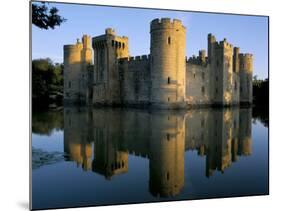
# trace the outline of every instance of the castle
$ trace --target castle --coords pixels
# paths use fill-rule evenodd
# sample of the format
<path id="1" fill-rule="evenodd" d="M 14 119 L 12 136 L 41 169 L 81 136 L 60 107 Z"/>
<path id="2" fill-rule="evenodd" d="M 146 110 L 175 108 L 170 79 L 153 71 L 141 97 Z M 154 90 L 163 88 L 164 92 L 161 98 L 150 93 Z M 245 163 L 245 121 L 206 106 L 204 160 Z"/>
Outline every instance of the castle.
<path id="1" fill-rule="evenodd" d="M 86 35 L 82 36 L 82 44 L 78 39 L 76 45 L 64 45 L 64 103 L 79 103 L 83 105 L 138 106 L 154 106 L 162 108 L 183 108 L 195 106 L 207 106 L 214 105 L 227 106 L 252 103 L 252 84 L 253 58 L 252 54 L 241 54 L 239 48 L 231 45 L 225 40 L 218 42 L 212 34 L 208 34 L 208 45 L 207 56 L 205 50 L 200 50 L 198 56 L 186 57 L 186 29 L 178 19 L 161 18 L 152 20 L 150 24 L 150 55 L 130 57 L 129 52 L 128 37 L 116 35 L 114 29 L 106 28 L 105 34 L 92 38 Z"/>

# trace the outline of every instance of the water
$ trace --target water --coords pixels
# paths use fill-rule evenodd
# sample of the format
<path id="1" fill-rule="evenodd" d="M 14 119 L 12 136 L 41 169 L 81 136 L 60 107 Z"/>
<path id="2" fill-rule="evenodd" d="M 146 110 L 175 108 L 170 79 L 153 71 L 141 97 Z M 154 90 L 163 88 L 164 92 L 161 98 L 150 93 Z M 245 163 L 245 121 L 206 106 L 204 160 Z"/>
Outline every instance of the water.
<path id="1" fill-rule="evenodd" d="M 264 115 L 258 116 L 259 112 L 252 112 L 252 108 L 238 109 L 203 109 L 184 111 L 157 111 L 109 109 L 66 108 L 61 112 L 42 112 L 33 114 L 32 137 L 33 156 L 32 185 L 32 208 L 36 209 L 98 205 L 193 199 L 236 196 L 268 194 L 268 123 Z"/>

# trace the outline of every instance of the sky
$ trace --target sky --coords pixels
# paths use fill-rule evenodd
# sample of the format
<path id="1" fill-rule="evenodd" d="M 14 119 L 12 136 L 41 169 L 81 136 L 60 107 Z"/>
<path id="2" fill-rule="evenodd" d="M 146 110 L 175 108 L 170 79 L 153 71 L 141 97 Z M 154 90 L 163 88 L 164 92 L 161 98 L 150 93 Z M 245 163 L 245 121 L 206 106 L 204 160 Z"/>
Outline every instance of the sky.
<path id="1" fill-rule="evenodd" d="M 150 44 L 150 23 L 152 19 L 166 17 L 180 19 L 187 29 L 186 34 L 186 49 L 187 57 L 194 55 L 198 55 L 198 51 L 202 49 L 207 49 L 207 37 L 208 33 L 212 33 L 218 41 L 222 40 L 226 38 L 228 42 L 240 48 L 240 53 L 252 53 L 254 56 L 254 70 L 253 75 L 257 75 L 259 79 L 264 79 L 268 77 L 268 18 L 261 16 L 248 16 L 224 14 L 205 13 L 147 9 L 142 9 L 115 7 L 88 5 L 53 3 L 48 3 L 48 8 L 53 6 L 59 9 L 59 14 L 68 20 L 54 29 L 44 30 L 32 25 L 32 59 L 49 57 L 55 62 L 63 62 L 63 45 L 70 44 L 75 44 L 77 38 L 81 38 L 83 34 L 87 34 L 93 37 L 103 34 L 108 27 L 114 28 L 118 36 L 129 36 L 129 50 L 130 56 L 135 56 L 149 54 Z"/>

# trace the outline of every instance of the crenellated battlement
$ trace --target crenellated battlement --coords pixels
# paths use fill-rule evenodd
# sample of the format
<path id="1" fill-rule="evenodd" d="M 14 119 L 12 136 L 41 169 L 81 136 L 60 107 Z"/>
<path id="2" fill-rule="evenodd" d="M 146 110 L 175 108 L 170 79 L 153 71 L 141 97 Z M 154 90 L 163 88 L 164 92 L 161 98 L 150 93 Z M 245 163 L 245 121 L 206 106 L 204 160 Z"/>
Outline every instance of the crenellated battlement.
<path id="1" fill-rule="evenodd" d="M 229 48 L 233 49 L 233 45 L 228 42 L 227 41 L 225 37 L 224 40 L 218 42 L 217 41 L 215 45 L 216 49 Z"/>
<path id="2" fill-rule="evenodd" d="M 181 20 L 168 18 L 164 18 L 158 19 L 159 18 L 152 20 L 150 25 L 150 29 L 153 30 L 169 28 L 185 29 L 184 30 L 186 29 L 183 25 Z"/>
<path id="3" fill-rule="evenodd" d="M 199 56 L 196 56 L 194 55 L 188 59 L 187 58 L 186 56 L 186 63 L 192 64 L 195 65 L 206 66 L 207 64 L 208 57 L 207 59 L 206 55 L 206 51 L 204 50 L 200 50 L 199 52 Z"/>
<path id="4" fill-rule="evenodd" d="M 126 57 L 118 59 L 119 63 L 129 63 L 133 62 L 146 61 L 150 61 L 150 54 L 146 55 L 144 55 L 132 57 Z"/>
<path id="5" fill-rule="evenodd" d="M 240 71 L 246 72 L 252 74 L 253 70 L 253 55 L 249 53 L 240 53 L 239 56 L 240 67 Z"/>
<path id="6" fill-rule="evenodd" d="M 253 58 L 253 54 L 247 53 L 241 53 L 240 52 L 239 57 L 243 58 L 241 57 L 252 58 Z"/>

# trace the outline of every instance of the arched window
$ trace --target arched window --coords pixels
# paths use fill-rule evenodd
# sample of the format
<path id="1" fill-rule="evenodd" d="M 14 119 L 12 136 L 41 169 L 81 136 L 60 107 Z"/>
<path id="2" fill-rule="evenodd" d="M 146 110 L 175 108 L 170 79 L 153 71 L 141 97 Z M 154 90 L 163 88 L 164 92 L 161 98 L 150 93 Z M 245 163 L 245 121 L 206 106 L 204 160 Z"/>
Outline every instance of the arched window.
<path id="1" fill-rule="evenodd" d="M 168 39 L 168 43 L 170 46 L 171 42 L 171 37 L 169 35 Z"/>
<path id="2" fill-rule="evenodd" d="M 168 84 L 170 84 L 170 77 L 168 77 Z"/>

